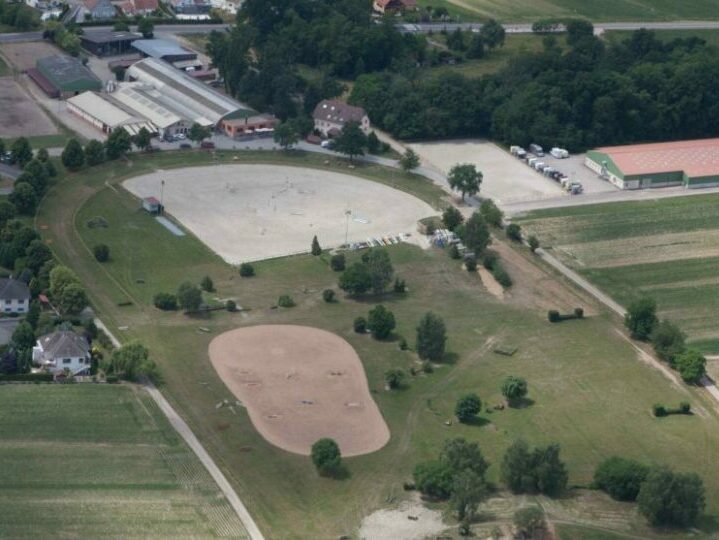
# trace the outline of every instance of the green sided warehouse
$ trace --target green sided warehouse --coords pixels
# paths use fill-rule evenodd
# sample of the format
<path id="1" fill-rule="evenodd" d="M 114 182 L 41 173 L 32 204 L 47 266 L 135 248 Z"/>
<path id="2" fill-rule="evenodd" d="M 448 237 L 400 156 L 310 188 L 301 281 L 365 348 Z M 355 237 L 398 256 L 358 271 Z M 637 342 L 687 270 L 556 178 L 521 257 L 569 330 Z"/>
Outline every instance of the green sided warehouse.
<path id="1" fill-rule="evenodd" d="M 719 186 L 719 138 L 598 148 L 587 152 L 584 164 L 594 171 L 601 177 L 622 189 L 638 189 L 677 186 L 683 186 L 687 188 L 695 188 Z"/>

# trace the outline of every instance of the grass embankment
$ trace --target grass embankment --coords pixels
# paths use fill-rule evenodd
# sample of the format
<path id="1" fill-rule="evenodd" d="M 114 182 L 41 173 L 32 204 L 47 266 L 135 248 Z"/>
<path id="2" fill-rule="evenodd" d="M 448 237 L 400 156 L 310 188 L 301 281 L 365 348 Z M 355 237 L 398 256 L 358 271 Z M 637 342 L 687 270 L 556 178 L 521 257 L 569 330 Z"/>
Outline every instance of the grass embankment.
<path id="1" fill-rule="evenodd" d="M 336 286 L 337 276 L 327 265 L 327 257 L 298 256 L 256 263 L 257 277 L 244 279 L 192 236 L 176 237 L 137 210 L 138 204 L 116 184 L 120 178 L 158 168 L 207 162 L 207 154 L 173 154 L 135 158 L 130 166 L 116 163 L 60 179 L 41 207 L 37 224 L 62 261 L 78 271 L 103 319 L 124 339 L 136 338 L 148 345 L 166 380 L 163 389 L 230 479 L 269 538 L 330 538 L 353 533 L 364 515 L 404 497 L 402 486 L 417 461 L 435 456 L 446 438 L 460 435 L 479 442 L 492 464 L 489 476 L 496 481 L 502 453 L 511 441 L 521 436 L 536 444 L 559 441 L 569 467 L 571 483 L 588 484 L 595 465 L 609 455 L 618 454 L 698 472 L 706 479 L 709 514 L 719 513 L 719 477 L 711 457 L 719 442 L 719 420 L 699 394 L 671 384 L 660 374 L 637 360 L 635 350 L 615 332 L 612 319 L 604 315 L 554 326 L 546 322 L 546 314 L 498 301 L 485 292 L 476 276 L 470 276 L 443 252 L 402 245 L 389 249 L 398 275 L 406 279 L 410 291 L 403 297 L 388 295 L 380 300 L 397 315 L 397 336 L 406 336 L 412 344 L 415 326 L 423 313 L 433 309 L 447 321 L 453 360 L 430 375 L 411 378 L 407 389 L 391 393 L 384 391 L 384 371 L 397 367 L 408 370 L 414 359 L 413 353 L 400 351 L 397 342 L 381 343 L 352 332 L 353 318 L 365 314 L 374 302 L 345 299 L 329 305 L 322 301 L 321 290 Z M 255 431 L 245 411 L 214 407 L 223 399 L 233 399 L 207 359 L 207 346 L 213 337 L 236 326 L 275 323 L 304 324 L 331 330 L 349 341 L 362 359 L 372 392 L 393 434 L 386 448 L 373 454 L 346 460 L 351 476 L 342 482 L 318 477 L 308 458 L 287 453 L 265 442 Z M 149 303 L 154 292 L 174 290 L 183 279 L 198 282 L 206 274 L 214 279 L 217 299 L 234 298 L 248 312 L 240 313 L 215 312 L 210 319 L 195 319 L 155 310 Z M 483 414 L 478 426 L 446 425 L 458 396 L 476 390 L 488 406 L 500 402 L 500 382 L 508 373 L 527 377 L 533 402 L 525 408 Z M 641 519 L 627 505 L 604 505 L 600 496 L 592 500 L 601 508 L 569 510 L 570 500 L 554 504 L 552 513 L 570 516 L 574 513 L 612 528 L 649 534 Z M 648 413 L 653 402 L 673 403 L 689 398 L 703 414 L 657 420 Z M 324 164 L 313 156 L 241 153 L 243 161 L 277 161 L 309 165 Z M 111 262 L 100 266 L 86 247 L 102 241 L 110 246 Z M 486 509 L 497 518 L 510 518 L 517 502 L 512 498 Z M 395 174 L 385 169 L 358 167 L 354 172 L 386 183 Z M 490 351 L 495 342 L 519 348 L 513 357 L 498 356 Z M 299 305 L 290 309 L 272 309 L 280 294 L 290 294 Z M 426 197 L 423 179 L 396 180 Z M 107 221 L 108 228 L 87 228 L 86 220 L 99 215 Z M 129 298 L 134 304 L 122 308 L 116 304 Z"/>
<path id="2" fill-rule="evenodd" d="M 3 433 L 0 448 L 0 500 L 4 514 L 0 522 L 0 536 L 5 538 L 92 537 L 210 537 L 224 534 L 245 535 L 241 523 L 195 456 L 184 444 L 146 393 L 127 386 L 94 385 L 5 385 L 0 393 L 0 429 Z"/>
<path id="3" fill-rule="evenodd" d="M 537 235 L 542 243 L 625 306 L 643 294 L 656 298 L 661 316 L 677 322 L 697 346 L 709 352 L 719 353 L 719 330 L 714 322 L 719 304 L 719 279 L 715 276 L 719 260 L 719 194 L 711 194 L 636 202 L 594 205 L 534 212 L 520 220 L 523 226 Z"/>

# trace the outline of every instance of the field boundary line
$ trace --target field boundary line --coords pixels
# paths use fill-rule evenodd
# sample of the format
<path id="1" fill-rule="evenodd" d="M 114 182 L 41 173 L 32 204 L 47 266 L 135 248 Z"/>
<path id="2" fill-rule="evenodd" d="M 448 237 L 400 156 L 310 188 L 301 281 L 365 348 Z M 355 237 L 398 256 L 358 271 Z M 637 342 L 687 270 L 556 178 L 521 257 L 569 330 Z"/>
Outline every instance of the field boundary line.
<path id="1" fill-rule="evenodd" d="M 235 512 L 245 528 L 251 540 L 264 540 L 264 537 L 253 518 L 227 479 L 196 437 L 188 425 L 181 417 L 152 382 L 147 381 L 143 386 L 158 406 L 172 426 L 190 448 L 209 473 Z M 114 345 L 120 348 L 121 344 L 99 318 L 95 318 L 96 326 L 106 332 Z"/>
<path id="2" fill-rule="evenodd" d="M 626 314 L 626 310 L 608 295 L 595 286 L 568 267 L 552 255 L 542 248 L 538 248 L 535 252 L 543 260 L 561 273 L 575 284 L 584 290 L 615 313 L 624 318 Z M 699 383 L 708 393 L 715 402 L 719 403 L 719 389 L 711 378 L 706 374 Z M 661 370 L 663 366 L 659 365 L 654 367 Z"/>

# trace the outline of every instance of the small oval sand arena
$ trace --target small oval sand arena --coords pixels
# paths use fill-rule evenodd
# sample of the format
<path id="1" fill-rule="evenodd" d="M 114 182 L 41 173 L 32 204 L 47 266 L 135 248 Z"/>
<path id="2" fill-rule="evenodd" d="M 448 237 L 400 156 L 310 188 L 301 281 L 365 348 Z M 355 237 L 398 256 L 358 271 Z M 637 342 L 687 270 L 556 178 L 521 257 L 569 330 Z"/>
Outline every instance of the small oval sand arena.
<path id="1" fill-rule="evenodd" d="M 370 453 L 380 449 L 389 441 L 389 430 L 376 404 L 370 394 L 366 377 L 360 358 L 348 342 L 333 333 L 316 328 L 291 325 L 261 325 L 228 331 L 213 339 L 209 347 L 210 360 L 223 381 L 238 399 L 247 407 L 252 423 L 264 438 L 280 448 L 298 454 L 309 455 L 313 443 L 322 437 L 330 437 L 338 443 L 343 456 L 354 456 Z"/>

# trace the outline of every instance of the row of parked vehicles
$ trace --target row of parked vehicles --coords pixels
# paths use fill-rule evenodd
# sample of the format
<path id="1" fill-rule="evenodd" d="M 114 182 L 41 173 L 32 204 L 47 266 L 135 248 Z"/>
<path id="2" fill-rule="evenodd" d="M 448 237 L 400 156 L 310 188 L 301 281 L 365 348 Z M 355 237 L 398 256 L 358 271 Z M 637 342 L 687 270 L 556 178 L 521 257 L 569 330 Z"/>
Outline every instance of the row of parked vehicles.
<path id="1" fill-rule="evenodd" d="M 556 168 L 545 163 L 542 159 L 545 155 L 542 147 L 537 144 L 531 144 L 528 151 L 519 146 L 510 146 L 510 153 L 524 162 L 538 172 L 551 179 L 559 183 L 565 190 L 574 195 L 583 193 L 583 187 L 581 183 L 572 180 Z M 550 155 L 557 159 L 564 159 L 569 157 L 569 152 L 565 149 L 555 147 L 550 150 Z"/>

